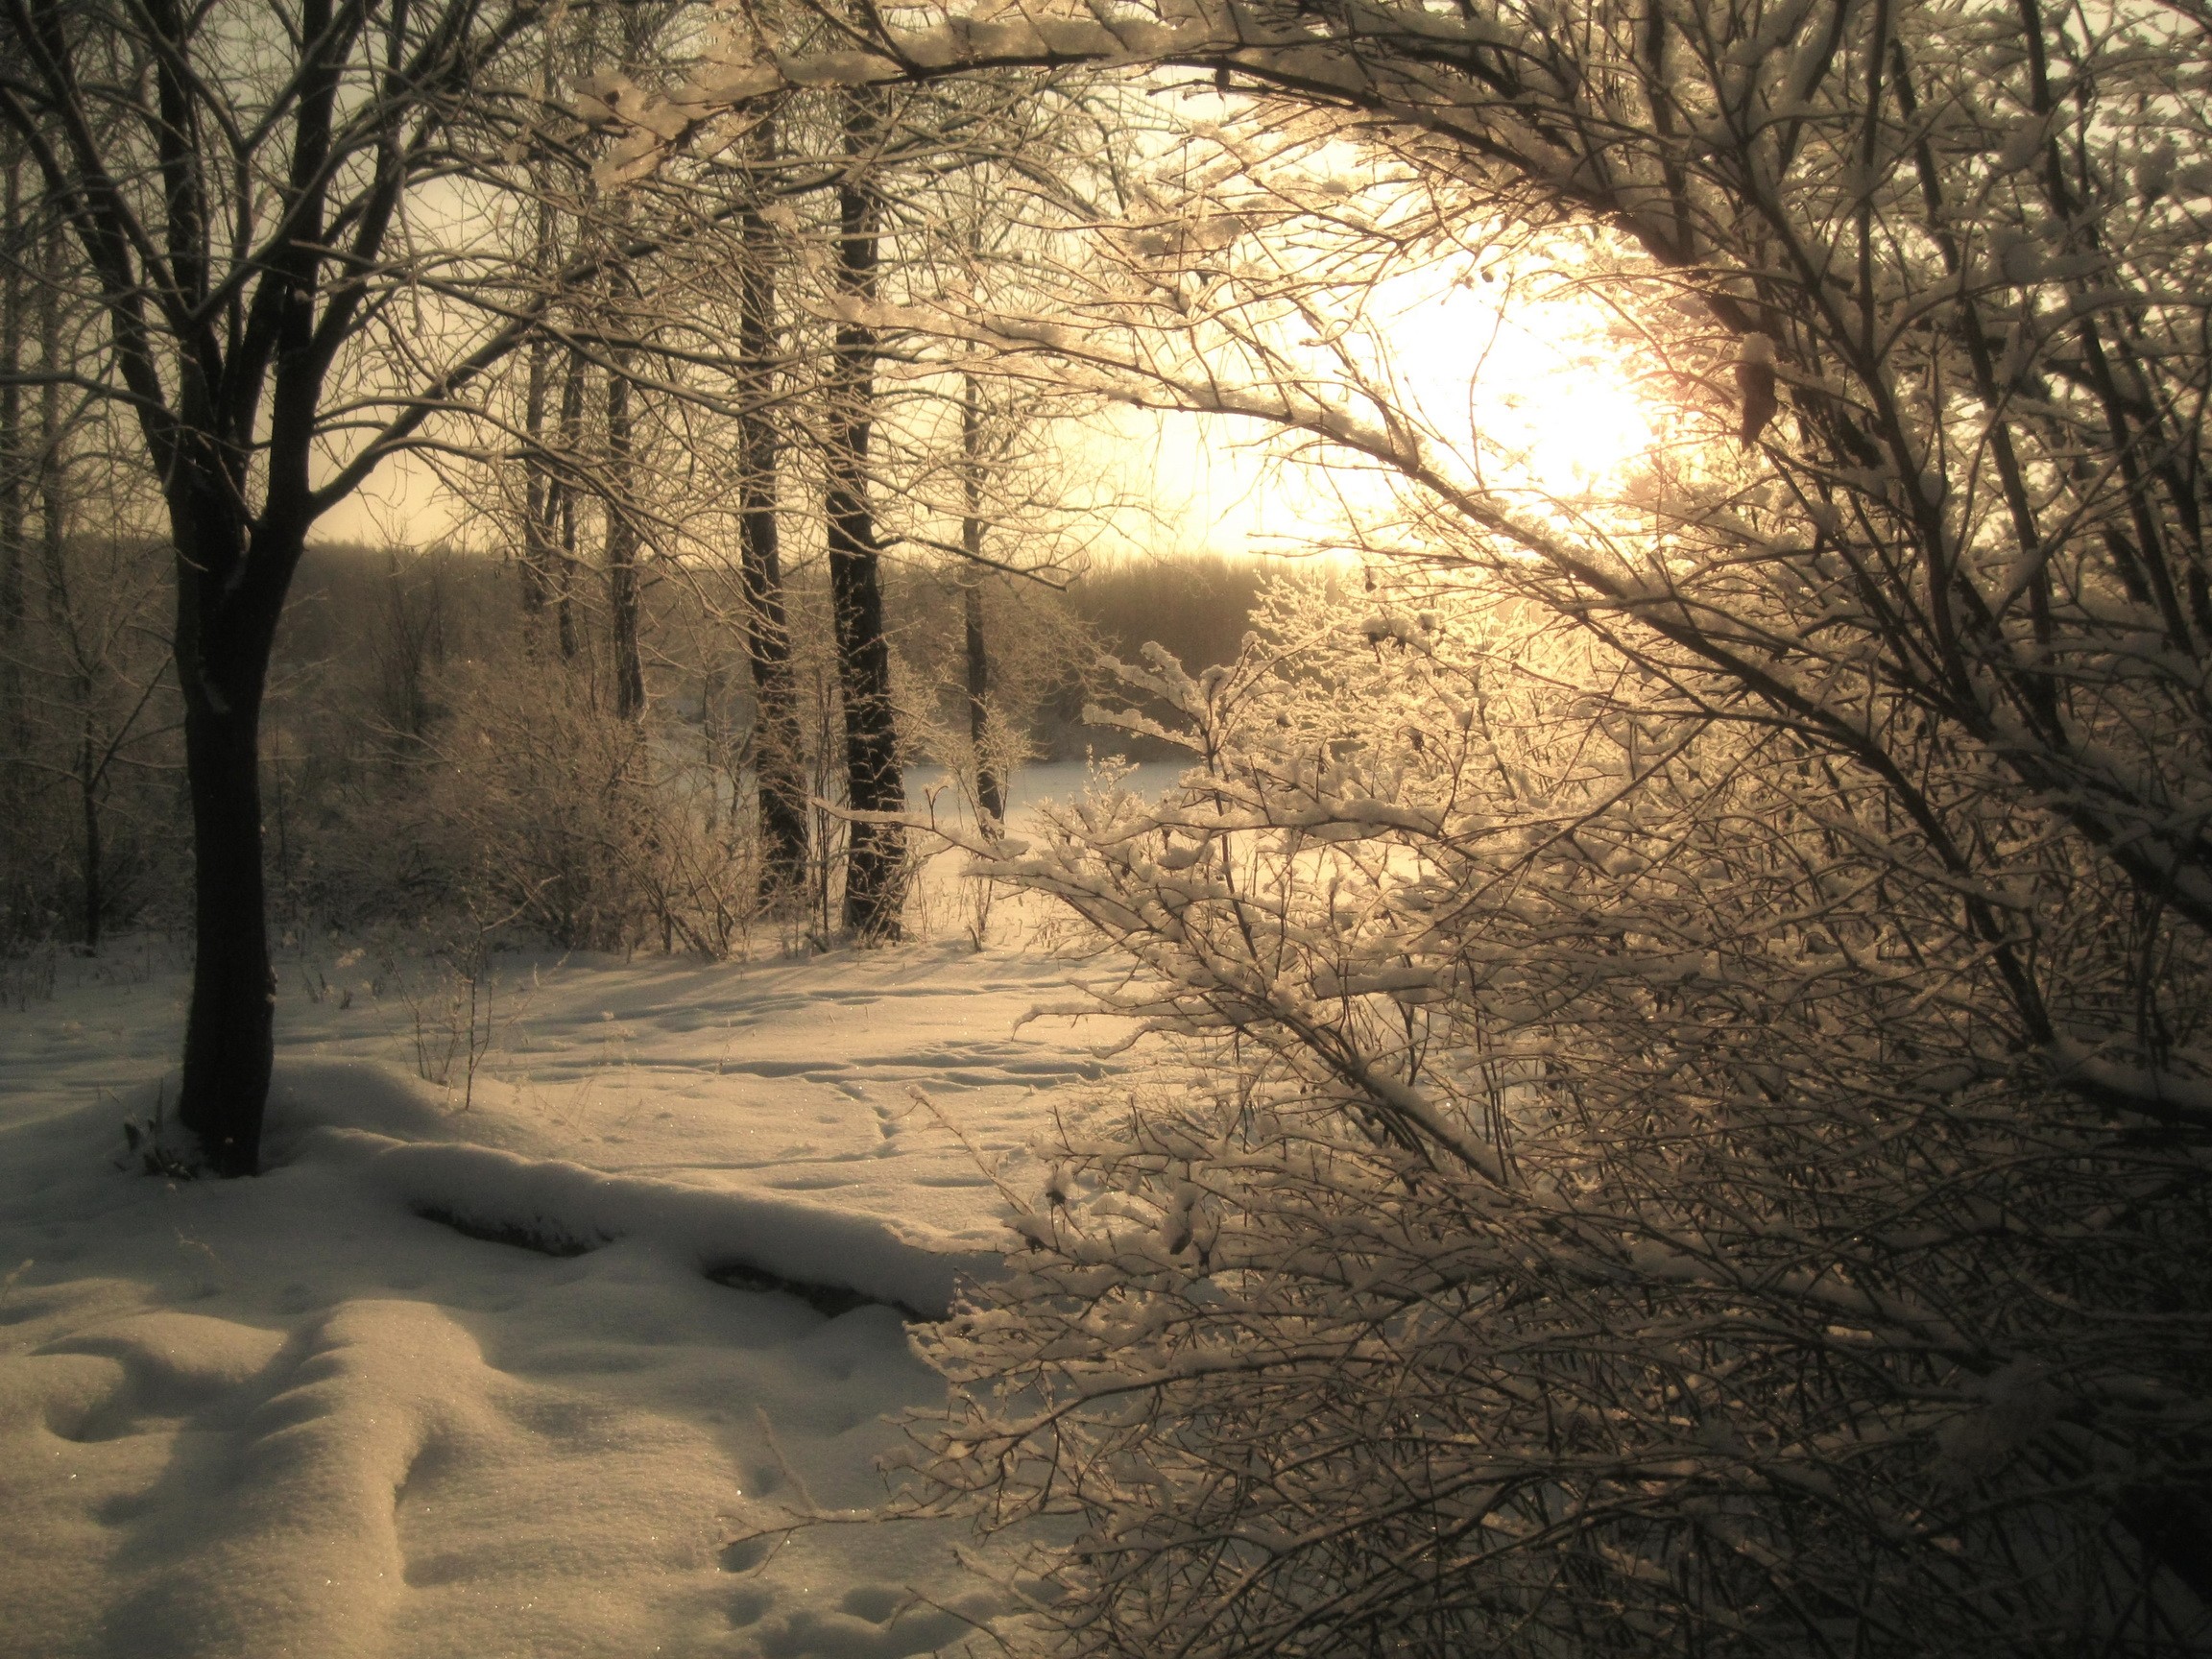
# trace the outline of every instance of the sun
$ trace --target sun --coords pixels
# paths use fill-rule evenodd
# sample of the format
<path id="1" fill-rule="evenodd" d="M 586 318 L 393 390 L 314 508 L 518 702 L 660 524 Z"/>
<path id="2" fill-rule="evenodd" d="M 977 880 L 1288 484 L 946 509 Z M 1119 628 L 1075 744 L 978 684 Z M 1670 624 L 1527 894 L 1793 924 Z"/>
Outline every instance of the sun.
<path id="1" fill-rule="evenodd" d="M 1609 314 L 1592 301 L 1566 296 L 1502 300 L 1481 286 L 1455 284 L 1425 306 L 1419 319 L 1401 319 L 1390 331 L 1395 369 L 1434 428 L 1464 454 L 1485 489 L 1540 495 L 1579 504 L 1601 502 L 1621 493 L 1657 444 L 1661 410 L 1640 391 L 1629 350 L 1611 331 Z"/>
<path id="2" fill-rule="evenodd" d="M 1367 417 L 1386 404 L 1422 432 L 1423 462 L 1454 487 L 1508 499 L 1518 510 L 1562 509 L 1586 523 L 1605 522 L 1641 493 L 1673 410 L 1656 397 L 1613 312 L 1586 293 L 1543 293 L 1535 283 L 1481 283 L 1460 266 L 1388 278 L 1367 294 L 1357 346 L 1349 330 L 1333 338 L 1335 354 L 1314 352 L 1311 386 L 1357 387 L 1342 402 Z M 1118 532 L 1136 547 L 1205 547 L 1218 552 L 1303 552 L 1368 545 L 1402 521 L 1409 477 L 1384 461 L 1311 444 L 1238 415 L 1129 411 L 1086 435 L 1095 469 L 1122 496 L 1146 503 L 1146 513 L 1117 519 Z"/>

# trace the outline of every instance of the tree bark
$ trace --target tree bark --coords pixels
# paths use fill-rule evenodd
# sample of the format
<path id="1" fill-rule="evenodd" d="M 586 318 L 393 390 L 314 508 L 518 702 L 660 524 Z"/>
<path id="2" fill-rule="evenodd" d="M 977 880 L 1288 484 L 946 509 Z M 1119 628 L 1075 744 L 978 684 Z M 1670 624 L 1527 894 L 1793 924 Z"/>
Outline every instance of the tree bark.
<path id="1" fill-rule="evenodd" d="M 779 443 L 770 408 L 775 389 L 775 249 L 772 229 L 759 212 L 743 214 L 739 356 L 745 372 L 739 425 L 741 577 L 747 605 L 748 648 L 757 711 L 754 747 L 764 898 L 796 893 L 805 886 L 807 862 L 807 790 L 800 755 L 800 725 L 781 568 L 778 509 Z M 774 143 L 763 122 L 754 148 L 764 161 Z"/>
<path id="2" fill-rule="evenodd" d="M 855 813 L 899 813 L 904 809 L 881 591 L 880 560 L 867 491 L 877 335 L 864 322 L 847 321 L 835 332 L 828 462 L 828 548 L 846 739 L 848 805 Z M 838 290 L 856 315 L 876 298 L 881 205 L 868 176 L 878 132 L 877 94 L 860 90 L 850 97 L 846 121 L 847 171 L 839 186 Z M 904 897 L 904 839 L 899 825 L 856 820 L 850 825 L 843 917 L 845 926 L 864 942 L 896 939 Z"/>
<path id="3" fill-rule="evenodd" d="M 579 543 L 576 491 L 574 484 L 556 478 L 549 488 L 558 504 L 559 547 L 553 573 L 559 651 L 563 661 L 571 661 L 578 653 L 578 637 L 574 613 L 573 591 Z M 581 439 L 586 367 L 583 352 L 571 347 L 564 379 L 559 439 L 566 465 L 571 465 Z"/>
<path id="4" fill-rule="evenodd" d="M 24 321 L 24 282 L 16 259 L 0 263 L 0 741 L 19 752 L 27 742 L 28 733 L 20 655 L 25 616 L 25 460 L 20 376 Z M 4 229 L 12 238 L 24 232 L 19 145 L 10 136 L 5 172 Z"/>
<path id="5" fill-rule="evenodd" d="M 82 830 L 82 944 L 88 953 L 100 944 L 105 898 L 100 797 L 108 763 L 96 739 L 96 663 L 72 620 L 66 541 L 68 522 L 66 435 L 60 374 L 63 354 L 60 285 L 63 276 L 62 228 L 58 219 L 47 226 L 42 237 L 38 316 L 40 366 L 45 376 L 39 388 L 39 442 L 36 455 L 45 604 L 50 623 L 69 643 L 72 661 L 71 691 L 77 701 L 80 729 L 78 774 Z"/>
<path id="6" fill-rule="evenodd" d="M 538 648 L 540 621 L 552 592 L 552 567 L 555 557 L 556 483 L 546 462 L 544 435 L 554 340 L 542 331 L 533 337 L 528 350 L 524 418 L 524 495 L 522 597 L 528 622 L 526 641 L 533 653 Z M 534 276 L 550 284 L 554 279 L 556 208 L 533 172 L 540 193 L 535 228 Z M 547 85 L 551 83 L 552 37 L 549 31 L 547 46 Z"/>
<path id="7" fill-rule="evenodd" d="M 631 407 L 632 385 L 626 372 L 628 352 L 618 352 L 608 377 L 606 408 L 610 490 L 606 499 L 605 559 L 608 587 L 615 711 L 620 719 L 641 719 L 645 702 L 638 631 L 638 586 L 637 561 L 640 543 L 633 510 L 635 424 Z"/>
<path id="8" fill-rule="evenodd" d="M 978 808 L 986 834 L 996 833 L 1004 824 L 1003 787 L 998 758 L 991 751 L 988 715 L 990 677 L 980 583 L 983 531 L 983 471 L 980 395 L 974 374 L 963 376 L 963 472 L 964 505 L 961 545 L 971 564 L 962 578 L 967 689 L 972 752 L 974 767 Z"/>
<path id="9" fill-rule="evenodd" d="M 81 738 L 78 774 L 82 827 L 82 942 L 86 952 L 96 951 L 101 941 L 104 902 L 103 861 L 104 857 L 99 795 L 103 775 L 92 732 L 91 715 L 87 710 Z"/>
<path id="10" fill-rule="evenodd" d="M 552 593 L 551 567 L 554 558 L 556 489 L 542 455 L 551 341 L 541 338 L 532 343 L 528 361 L 524 419 L 525 451 L 524 462 L 525 483 L 521 581 L 524 611 L 530 622 L 528 641 L 535 650 L 539 623 Z"/>
<path id="11" fill-rule="evenodd" d="M 64 251 L 61 226 L 57 221 L 45 228 L 42 251 L 42 275 L 38 302 L 40 367 L 45 377 L 40 387 L 39 443 L 37 464 L 42 560 L 48 589 L 48 610 L 57 614 L 66 589 L 65 560 L 68 512 L 63 389 L 59 377 L 63 366 L 62 318 L 60 301 Z"/>
<path id="12" fill-rule="evenodd" d="M 226 1175 L 256 1174 L 261 1129 L 273 1059 L 275 986 L 266 932 L 258 733 L 267 670 L 282 596 L 304 541 L 305 521 L 240 523 L 228 479 L 201 476 L 173 484 L 171 515 L 177 548 L 176 658 L 183 699 L 186 767 L 194 830 L 195 969 L 186 1026 L 179 1115 L 215 1172 Z M 229 589 L 223 577 L 235 570 L 244 578 Z"/>
<path id="13" fill-rule="evenodd" d="M 972 572 L 963 585 L 967 683 L 972 749 L 974 758 L 978 808 L 984 821 L 981 827 L 987 834 L 997 833 L 1004 822 L 1004 791 L 998 761 L 992 749 L 988 721 L 989 669 L 980 585 Z"/>

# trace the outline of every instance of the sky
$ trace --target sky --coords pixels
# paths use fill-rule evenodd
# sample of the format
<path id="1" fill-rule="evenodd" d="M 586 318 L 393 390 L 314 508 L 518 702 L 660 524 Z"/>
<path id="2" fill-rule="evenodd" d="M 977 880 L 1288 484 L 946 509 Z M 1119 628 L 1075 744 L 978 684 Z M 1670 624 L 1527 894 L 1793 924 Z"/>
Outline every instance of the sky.
<path id="1" fill-rule="evenodd" d="M 1621 484 L 1654 440 L 1655 408 L 1640 389 L 1627 349 L 1606 337 L 1607 315 L 1593 299 L 1517 297 L 1507 304 L 1443 267 L 1393 283 L 1374 301 L 1389 371 L 1432 431 L 1462 460 L 1481 442 L 1491 481 L 1532 486 L 1562 496 L 1604 493 Z M 1259 422 L 1233 417 L 1118 408 L 1069 430 L 1086 475 L 1099 480 L 1102 493 L 1149 504 L 1143 511 L 1120 511 L 1096 547 L 1112 555 L 1284 554 L 1345 546 L 1353 517 L 1387 515 L 1392 490 L 1383 480 L 1286 461 L 1292 448 Z M 362 488 L 325 517 L 317 535 L 325 541 L 424 546 L 443 541 L 495 548 L 500 526 L 447 493 L 425 463 L 404 454 L 386 463 Z M 1495 467 L 1501 454 L 1516 458 L 1503 472 Z"/>

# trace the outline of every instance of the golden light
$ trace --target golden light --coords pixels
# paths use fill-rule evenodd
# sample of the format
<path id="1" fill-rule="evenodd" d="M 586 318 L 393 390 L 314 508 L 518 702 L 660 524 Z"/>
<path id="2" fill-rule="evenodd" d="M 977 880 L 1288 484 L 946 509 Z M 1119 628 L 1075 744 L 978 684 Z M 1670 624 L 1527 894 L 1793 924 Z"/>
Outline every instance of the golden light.
<path id="1" fill-rule="evenodd" d="M 1535 509 L 1556 504 L 1581 514 L 1629 502 L 1671 423 L 1671 410 L 1647 394 L 1647 377 L 1609 310 L 1586 293 L 1544 293 L 1539 281 L 1484 283 L 1466 266 L 1431 269 L 1385 280 L 1364 296 L 1358 325 L 1310 351 L 1310 386 L 1370 423 L 1383 400 L 1424 431 L 1429 459 L 1457 486 L 1503 493 Z M 1339 550 L 1372 544 L 1362 528 L 1399 521 L 1407 481 L 1382 463 L 1234 416 L 1125 414 L 1097 433 L 1096 466 L 1127 495 L 1146 501 L 1152 521 L 1124 528 L 1131 545 L 1236 553 Z M 1345 384 L 1347 358 L 1358 364 L 1358 390 Z"/>
<path id="2" fill-rule="evenodd" d="M 1609 331 L 1610 315 L 1593 301 L 1569 296 L 1500 298 L 1483 285 L 1455 285 L 1412 315 L 1396 318 L 1389 333 L 1394 368 L 1435 430 L 1464 450 L 1488 489 L 1530 493 L 1581 505 L 1616 499 L 1657 443 L 1661 412 L 1640 390 L 1628 349 Z"/>

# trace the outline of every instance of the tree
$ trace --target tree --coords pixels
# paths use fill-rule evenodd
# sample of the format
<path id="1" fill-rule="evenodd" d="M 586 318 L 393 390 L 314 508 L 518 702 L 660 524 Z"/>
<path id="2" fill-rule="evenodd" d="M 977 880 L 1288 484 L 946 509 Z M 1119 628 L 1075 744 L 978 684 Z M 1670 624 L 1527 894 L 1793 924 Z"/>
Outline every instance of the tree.
<path id="1" fill-rule="evenodd" d="M 2194 1644 L 2211 1601 L 2194 1375 L 2207 1129 L 2205 739 L 2204 237 L 2212 152 L 2197 102 L 2204 19 L 2155 4 L 2054 15 L 2025 0 L 1998 19 L 1936 7 L 1286 6 L 1010 16 L 871 36 L 841 72 L 868 82 L 1088 61 L 1190 65 L 1256 103 L 1192 141 L 1220 163 L 1130 206 L 1059 302 L 1011 316 L 948 306 L 943 327 L 1133 399 L 1251 416 L 1406 481 L 1395 544 L 1525 604 L 1516 630 L 1568 629 L 1575 694 L 1493 735 L 1482 705 L 1511 657 L 1326 725 L 1263 691 L 1154 676 L 1209 764 L 1159 817 L 1131 805 L 1062 854 L 990 866 L 1060 891 L 1148 966 L 1127 1003 L 1200 1039 L 1208 1065 L 1244 1080 L 1217 1115 L 1173 1114 L 1085 1157 L 1121 1203 L 1150 1201 L 1161 1248 L 1141 1263 L 1128 1232 L 1035 1208 L 1040 1276 L 950 1358 L 1008 1384 L 1003 1412 L 955 1427 L 941 1476 L 998 1499 L 1034 1496 L 1024 1467 L 1096 1473 L 1061 1625 L 1079 1647 L 1233 1651 L 1408 1639 L 1438 1647 L 1550 1622 L 1558 1642 L 1902 1651 Z M 1575 256 L 1684 412 L 1678 443 L 1611 501 L 1550 499 L 1437 427 L 1352 325 L 1376 282 L 1516 227 L 1578 232 Z M 1409 598 L 1340 617 L 1382 661 L 1435 656 Z M 1358 1440 L 1388 1402 L 1412 1402 L 1399 1452 L 1362 1458 Z M 1205 1216 L 1249 1230 L 1224 1282 L 1196 1245 Z"/>
<path id="2" fill-rule="evenodd" d="M 16 661 L 21 645 L 25 608 L 27 445 L 22 413 L 23 355 L 27 283 L 21 270 L 28 262 L 33 228 L 22 196 L 23 159 L 19 145 L 10 139 L 5 152 L 5 201 L 0 205 L 0 225 L 9 241 L 5 270 L 0 270 L 0 718 L 12 738 L 21 739 L 22 728 L 20 670 Z"/>
<path id="3" fill-rule="evenodd" d="M 895 818 L 904 805 L 875 521 L 869 494 L 877 331 L 864 313 L 876 297 L 881 228 L 879 187 L 872 173 L 885 132 L 875 93 L 852 95 L 845 112 L 846 172 L 837 185 L 836 299 L 840 305 L 827 394 L 828 553 L 843 706 L 848 805 L 856 815 L 850 824 L 843 907 L 844 926 L 865 940 L 897 938 L 905 887 L 904 836 Z"/>
<path id="4" fill-rule="evenodd" d="M 1279 278 L 1198 299 L 1218 260 L 1201 243 L 1241 228 L 1196 197 L 1142 244 L 1175 280 L 1144 276 L 1062 355 L 1087 367 L 1158 369 L 1161 337 L 1190 342 L 1151 395 L 1282 422 L 1384 465 L 1430 492 L 1477 538 L 1533 559 L 1562 611 L 1659 637 L 1735 686 L 1757 714 L 1872 770 L 1960 880 L 1977 853 L 1911 776 L 1919 735 L 1967 745 L 2191 936 L 2212 922 L 2196 892 L 2211 846 L 2183 802 L 2203 763 L 2194 662 L 2204 646 L 2202 512 L 2194 421 L 2205 375 L 2186 321 L 2205 277 L 2195 204 L 2212 184 L 2185 88 L 2200 25 L 2150 4 L 2095 20 L 2053 19 L 2026 0 L 1997 38 L 1933 10 L 1589 12 L 1575 31 L 1511 5 L 1438 21 L 1423 11 L 1262 8 L 1221 26 L 1170 10 L 1161 23 L 1028 22 L 884 35 L 856 79 L 929 78 L 984 66 L 1126 60 L 1202 66 L 1267 92 L 1385 118 L 1373 142 L 1460 216 L 1603 223 L 1640 255 L 1616 279 L 1693 299 L 1709 327 L 1643 319 L 1644 340 L 1678 386 L 1738 397 L 1771 367 L 1794 430 L 1757 429 L 1781 493 L 1764 501 L 1659 493 L 1661 560 L 1647 572 L 1483 491 L 1354 362 L 1331 366 L 1343 405 L 1303 396 L 1252 321 L 1291 298 Z M 2194 1070 L 2171 1077 L 2125 1032 L 2063 1033 L 1997 910 L 1968 897 L 1962 916 L 2002 968 L 2022 1038 L 2072 1088 L 2167 1118 L 2196 1115 Z M 1816 688 L 1864 666 L 1913 718 L 1873 723 Z M 1066 347 L 1067 330 L 1043 317 L 990 320 L 1005 338 Z M 2119 677 L 2083 667 L 2153 642 L 2161 666 Z M 1746 566 L 1804 579 L 1815 604 L 1743 584 Z M 1242 354 L 1238 381 L 1175 373 L 1225 349 Z"/>
<path id="5" fill-rule="evenodd" d="M 1005 819 L 1003 760 L 991 750 L 991 678 L 979 569 L 969 569 L 961 582 L 964 664 L 970 747 L 974 758 L 977 810 L 987 824 L 1002 825 Z M 984 502 L 987 466 L 980 390 L 974 374 L 963 374 L 961 386 L 961 551 L 972 566 L 981 565 L 985 528 Z"/>
<path id="6" fill-rule="evenodd" d="M 752 203 L 741 215 L 739 354 L 743 374 L 738 443 L 741 566 L 749 661 L 757 711 L 754 748 L 764 890 L 787 901 L 805 886 L 807 860 L 806 794 L 801 761 L 797 689 L 793 678 L 778 516 L 779 435 L 769 410 L 776 397 L 778 243 L 761 203 Z M 764 120 L 755 130 L 749 158 L 765 169 L 776 161 L 774 124 Z M 763 194 L 757 178 L 740 187 Z"/>
<path id="7" fill-rule="evenodd" d="M 455 192 L 488 172 L 517 108 L 492 75 L 541 16 L 535 3 L 385 7 L 369 0 L 309 0 L 296 19 L 262 19 L 247 6 L 92 5 L 10 0 L 0 36 L 12 68 L 0 110 L 74 234 L 107 313 L 109 350 L 165 498 L 175 547 L 175 661 L 182 698 L 195 847 L 195 970 L 178 1111 L 218 1170 L 253 1171 L 272 1054 L 272 995 L 264 913 L 257 731 L 272 640 L 309 527 L 529 330 L 528 317 L 493 309 L 478 326 L 417 342 L 421 376 L 398 384 L 363 376 L 362 341 L 427 280 L 463 315 L 491 274 L 460 249 L 412 249 L 398 228 L 430 191 Z"/>

